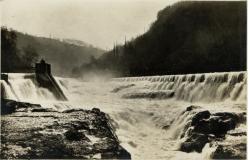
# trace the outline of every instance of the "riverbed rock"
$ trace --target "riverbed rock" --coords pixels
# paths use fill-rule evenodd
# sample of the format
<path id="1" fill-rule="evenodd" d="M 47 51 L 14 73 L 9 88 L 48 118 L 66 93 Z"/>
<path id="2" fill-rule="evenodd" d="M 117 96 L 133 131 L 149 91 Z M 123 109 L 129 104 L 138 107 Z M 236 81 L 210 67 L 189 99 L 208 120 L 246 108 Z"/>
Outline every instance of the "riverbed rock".
<path id="1" fill-rule="evenodd" d="M 13 100 L 5 99 L 1 98 L 1 115 L 12 114 L 10 113 L 17 112 L 30 112 L 28 111 L 35 112 L 40 112 L 38 111 L 44 112 L 48 111 L 49 112 L 53 112 L 53 109 L 47 108 L 42 108 L 42 106 L 38 104 L 34 104 L 22 102 L 15 101 Z"/>
<path id="2" fill-rule="evenodd" d="M 192 111 L 192 110 L 200 108 L 200 106 L 192 105 L 191 105 L 187 107 L 186 110 L 187 111 Z"/>
<path id="3" fill-rule="evenodd" d="M 106 158 L 111 159 L 131 159 L 131 155 L 121 146 L 108 116 L 97 108 L 92 110 L 72 110 L 69 112 L 51 112 L 47 110 L 43 112 L 42 109 L 37 112 L 24 111 L 20 112 L 16 111 L 9 114 L 2 115 L 1 120 L 1 151 L 0 158 L 3 159 L 80 159 Z"/>
<path id="4" fill-rule="evenodd" d="M 192 119 L 191 125 L 194 125 L 205 119 L 208 119 L 210 116 L 211 115 L 209 111 L 205 110 L 207 111 L 203 111 L 199 112 L 195 115 L 194 116 Z"/>
<path id="5" fill-rule="evenodd" d="M 227 138 L 225 141 L 217 143 L 215 151 L 211 154 L 211 158 L 214 159 L 246 159 L 247 152 L 246 154 L 247 148 L 247 143 L 246 145 L 247 140 L 246 135 L 243 136 L 246 138 L 241 138 L 241 140 L 236 137 L 234 138 L 237 140 L 233 140 L 235 139 L 231 137 L 227 140 Z"/>
<path id="6" fill-rule="evenodd" d="M 224 141 L 228 131 L 235 129 L 240 122 L 241 124 L 244 120 L 244 114 L 242 113 L 237 113 L 223 112 L 219 112 L 211 114 L 209 111 L 205 110 L 206 111 L 199 111 L 195 114 L 191 120 L 191 121 L 192 122 L 187 124 L 188 130 L 186 133 L 185 141 L 180 145 L 180 150 L 186 152 L 191 152 L 195 151 L 197 152 L 201 152 L 206 143 L 208 143 L 216 141 Z M 220 158 L 220 153 L 223 155 L 227 155 L 227 151 L 225 150 L 222 151 L 219 147 L 218 150 L 215 154 L 214 158 Z M 188 111 L 193 112 L 193 108 L 189 106 L 186 110 L 186 112 Z"/>
<path id="7" fill-rule="evenodd" d="M 129 84 L 127 85 L 122 85 L 115 88 L 110 92 L 115 93 L 116 93 L 122 90 L 135 86 L 135 84 Z"/>
<path id="8" fill-rule="evenodd" d="M 174 97 L 175 93 L 174 91 L 170 90 L 166 91 L 153 91 L 137 92 L 127 93 L 122 95 L 122 98 L 129 99 L 144 99 L 142 98 L 147 99 L 168 99 Z"/>
<path id="9" fill-rule="evenodd" d="M 192 133 L 190 137 L 184 142 L 181 144 L 180 149 L 181 151 L 188 152 L 188 153 L 191 152 L 195 151 L 200 152 L 202 151 L 202 149 L 205 145 L 205 144 L 209 142 L 208 137 L 207 135 L 198 133 Z"/>

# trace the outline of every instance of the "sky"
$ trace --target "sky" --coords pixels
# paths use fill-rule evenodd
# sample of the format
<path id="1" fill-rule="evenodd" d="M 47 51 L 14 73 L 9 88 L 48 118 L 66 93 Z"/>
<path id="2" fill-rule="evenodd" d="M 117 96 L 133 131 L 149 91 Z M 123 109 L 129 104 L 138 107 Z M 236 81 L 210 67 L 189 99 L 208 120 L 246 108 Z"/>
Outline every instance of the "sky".
<path id="1" fill-rule="evenodd" d="M 29 34 L 39 36 L 63 39 L 73 39 L 80 40 L 106 50 L 113 48 L 114 44 L 124 44 L 125 38 L 128 40 L 142 34 L 149 29 L 150 25 L 156 20 L 157 12 L 180 0 L 0 0 L 1 13 L 0 20 L 1 24 L 10 28 Z"/>
<path id="2" fill-rule="evenodd" d="M 123 44 L 126 38 L 128 40 L 145 32 L 149 27 L 152 22 L 156 20 L 157 12 L 167 6 L 172 4 L 178 0 L 1 0 L 1 17 L 2 25 L 26 33 L 39 36 L 57 38 L 62 39 L 67 38 L 81 40 L 88 43 L 106 50 L 111 49 L 114 45 L 114 43 Z"/>

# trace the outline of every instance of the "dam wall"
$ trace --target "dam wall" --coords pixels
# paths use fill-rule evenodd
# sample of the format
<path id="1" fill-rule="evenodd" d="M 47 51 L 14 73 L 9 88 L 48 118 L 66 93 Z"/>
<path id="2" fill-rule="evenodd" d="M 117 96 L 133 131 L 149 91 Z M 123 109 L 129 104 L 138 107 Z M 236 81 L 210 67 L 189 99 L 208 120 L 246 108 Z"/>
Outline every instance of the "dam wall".
<path id="1" fill-rule="evenodd" d="M 155 97 L 160 96 L 164 93 L 164 97 L 168 96 L 169 98 L 173 98 L 177 100 L 182 100 L 192 102 L 199 102 L 203 101 L 208 102 L 218 102 L 227 100 L 236 101 L 246 101 L 247 91 L 247 72 L 244 71 L 240 72 L 228 72 L 206 73 L 195 74 L 177 75 L 168 75 L 154 76 L 134 77 L 114 78 L 113 81 L 114 81 L 126 84 L 138 84 L 136 83 L 144 84 L 142 88 L 132 92 L 126 95 L 125 97 L 137 97 L 142 97 L 142 98 L 151 96 Z M 143 89 L 143 92 L 139 91 Z M 128 88 L 132 89 L 133 87 Z"/>
<path id="2" fill-rule="evenodd" d="M 41 62 L 36 64 L 35 71 L 35 73 L 2 73 L 1 76 L 1 95 L 3 98 L 16 100 L 20 100 L 20 101 L 28 99 L 52 99 L 65 101 L 68 99 L 67 98 L 60 87 L 55 80 L 51 73 L 51 68 L 50 64 L 48 64 L 43 60 L 41 60 Z"/>

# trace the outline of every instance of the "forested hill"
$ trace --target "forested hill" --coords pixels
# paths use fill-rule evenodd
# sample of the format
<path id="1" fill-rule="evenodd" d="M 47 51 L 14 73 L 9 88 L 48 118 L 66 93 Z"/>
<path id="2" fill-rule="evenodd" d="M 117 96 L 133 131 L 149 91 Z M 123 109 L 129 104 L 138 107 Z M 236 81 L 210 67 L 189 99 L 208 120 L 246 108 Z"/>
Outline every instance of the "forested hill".
<path id="1" fill-rule="evenodd" d="M 111 51 L 105 54 L 100 58 L 87 65 L 84 65 L 80 68 L 76 68 L 72 71 L 77 75 L 82 74 L 84 69 L 88 71 L 91 69 L 95 71 L 105 69 L 117 73 L 121 73 L 122 76 L 135 76 L 144 75 L 167 74 L 181 74 L 207 72 L 233 71 L 246 70 L 246 1 L 231 2 L 215 1 L 211 2 L 205 1 L 188 2 L 179 2 L 160 11 L 157 16 L 157 20 L 152 24 L 150 28 L 145 34 L 141 35 L 122 46 L 117 46 Z"/>
<path id="2" fill-rule="evenodd" d="M 52 64 L 52 72 L 57 75 L 64 76 L 70 76 L 73 68 L 89 62 L 91 59 L 100 57 L 105 51 L 101 49 L 94 47 L 90 45 L 78 45 L 81 41 L 74 41 L 79 42 L 75 44 L 73 39 L 69 44 L 68 40 L 62 40 L 35 36 L 26 34 L 16 31 L 1 27 L 2 38 L 2 42 L 7 45 L 2 47 L 2 72 L 23 72 L 30 71 L 30 66 L 31 68 L 34 63 L 41 58 L 45 59 L 48 63 Z M 32 62 L 33 64 L 28 64 Z M 84 44 L 84 42 L 80 43 Z"/>

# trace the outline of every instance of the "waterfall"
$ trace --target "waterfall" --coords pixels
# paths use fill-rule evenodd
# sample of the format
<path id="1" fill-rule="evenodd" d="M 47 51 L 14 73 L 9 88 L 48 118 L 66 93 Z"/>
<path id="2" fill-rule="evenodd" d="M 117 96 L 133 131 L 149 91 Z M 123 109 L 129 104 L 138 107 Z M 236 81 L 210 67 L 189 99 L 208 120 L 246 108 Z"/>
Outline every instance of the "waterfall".
<path id="1" fill-rule="evenodd" d="M 221 73 L 210 73 L 198 74 L 176 75 L 155 76 L 135 77 L 117 78 L 112 80 L 119 82 L 136 83 L 142 81 L 146 84 L 150 86 L 149 92 L 155 92 L 155 91 L 159 92 L 166 91 L 164 92 L 170 91 L 174 92 L 174 97 L 170 97 L 176 100 L 182 100 L 190 102 L 202 102 L 200 101 L 209 102 L 217 102 L 226 100 L 239 101 L 246 101 L 246 86 L 247 76 L 246 72 L 225 72 Z"/>
<path id="2" fill-rule="evenodd" d="M 2 97 L 8 99 L 23 101 L 36 102 L 50 100 L 56 100 L 56 99 L 52 92 L 51 93 L 48 89 L 40 87 L 39 86 L 36 81 L 35 76 L 34 74 L 26 74 L 14 73 L 10 73 L 12 74 L 8 74 L 8 82 L 1 80 L 1 87 Z"/>
<path id="3" fill-rule="evenodd" d="M 53 108 L 59 111 L 76 108 L 86 109 L 99 108 L 111 117 L 116 128 L 116 133 L 121 143 L 132 155 L 132 159 L 184 159 L 208 159 L 216 147 L 212 147 L 207 144 L 203 149 L 202 153 L 194 152 L 188 153 L 177 150 L 185 138 L 190 128 L 190 123 L 195 114 L 201 111 L 207 110 L 212 113 L 221 112 L 240 113 L 246 111 L 247 76 L 246 72 L 225 72 L 223 73 L 209 73 L 181 75 L 148 76 L 140 77 L 135 77 L 115 78 L 108 81 L 95 82 L 93 81 L 87 82 L 72 78 L 65 78 L 55 77 L 56 82 L 68 99 L 66 102 L 58 101 L 50 90 L 41 87 L 37 84 L 34 74 L 8 74 L 9 78 L 8 82 L 1 80 L 1 93 L 4 98 L 37 103 L 44 107 Z M 196 106 L 192 111 L 186 112 L 188 105 Z M 242 123 L 243 127 L 239 131 L 244 131 L 246 127 Z M 239 135 L 237 138 L 242 139 Z"/>

